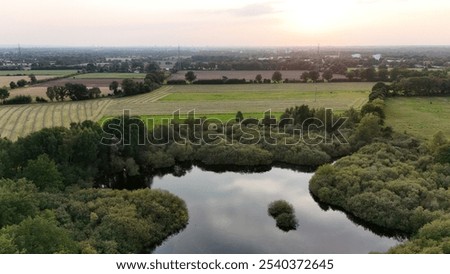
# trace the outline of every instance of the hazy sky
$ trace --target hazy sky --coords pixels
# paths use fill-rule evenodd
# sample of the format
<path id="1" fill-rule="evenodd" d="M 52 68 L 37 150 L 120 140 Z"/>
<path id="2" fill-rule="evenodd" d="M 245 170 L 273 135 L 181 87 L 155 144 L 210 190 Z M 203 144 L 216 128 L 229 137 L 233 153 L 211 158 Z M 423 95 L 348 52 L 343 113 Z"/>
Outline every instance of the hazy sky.
<path id="1" fill-rule="evenodd" d="M 450 45 L 450 1 L 446 0 L 278 0 L 271 1 L 239 0 L 216 1 L 196 0 L 46 0 L 14 0 L 2 2 L 0 6 L 2 13 L 0 17 L 0 45 L 13 45 L 19 43 L 23 45 L 85 46 L 175 46 L 179 44 L 183 46 L 306 46 L 319 44 L 343 46 L 350 45 Z"/>

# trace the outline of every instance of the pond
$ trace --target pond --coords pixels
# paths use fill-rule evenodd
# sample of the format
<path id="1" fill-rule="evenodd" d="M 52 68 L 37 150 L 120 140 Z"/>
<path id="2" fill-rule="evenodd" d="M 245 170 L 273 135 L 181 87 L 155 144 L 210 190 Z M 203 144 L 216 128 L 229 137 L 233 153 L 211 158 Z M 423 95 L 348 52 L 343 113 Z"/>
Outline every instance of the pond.
<path id="1" fill-rule="evenodd" d="M 313 174 L 280 168 L 274 168 L 262 173 L 213 172 L 194 167 L 186 175 L 179 177 L 168 175 L 154 178 L 150 188 L 167 190 L 183 199 L 187 205 L 190 217 L 188 226 L 178 234 L 171 237 L 153 251 L 156 253 L 173 253 L 177 254 L 198 253 L 202 254 L 213 253 L 217 254 L 248 253 L 272 253 L 276 254 L 299 253 L 319 254 L 334 253 L 347 254 L 377 252 L 384 252 L 399 242 L 401 238 L 379 229 L 364 225 L 339 210 L 334 210 L 316 202 L 309 192 L 308 183 Z M 285 232 L 276 227 L 276 221 L 266 213 L 270 202 L 281 199 L 285 200 L 293 205 L 299 226 L 296 230 Z"/>

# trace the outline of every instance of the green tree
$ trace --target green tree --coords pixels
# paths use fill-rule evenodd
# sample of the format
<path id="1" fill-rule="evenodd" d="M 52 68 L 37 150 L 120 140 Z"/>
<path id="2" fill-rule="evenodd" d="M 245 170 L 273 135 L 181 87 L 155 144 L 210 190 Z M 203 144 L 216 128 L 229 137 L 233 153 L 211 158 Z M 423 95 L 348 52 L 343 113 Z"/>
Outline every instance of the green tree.
<path id="1" fill-rule="evenodd" d="M 333 78 L 333 72 L 329 69 L 328 69 L 324 71 L 322 75 L 322 78 L 328 82 Z"/>
<path id="2" fill-rule="evenodd" d="M 155 62 L 152 62 L 148 63 L 145 67 L 145 71 L 148 73 L 156 72 L 160 70 L 160 66 Z"/>
<path id="3" fill-rule="evenodd" d="M 29 160 L 27 165 L 24 169 L 22 173 L 24 177 L 30 180 L 41 190 L 50 191 L 54 191 L 62 189 L 63 185 L 62 181 L 62 177 L 56 166 L 55 162 L 50 159 L 47 154 L 43 154 L 34 160 Z"/>
<path id="4" fill-rule="evenodd" d="M 385 82 L 389 80 L 389 72 L 387 68 L 379 68 L 378 71 L 378 79 L 381 81 Z"/>
<path id="5" fill-rule="evenodd" d="M 6 99 L 10 96 L 10 94 L 7 88 L 0 88 L 0 101 L 1 99 L 3 103 L 5 100 Z"/>
<path id="6" fill-rule="evenodd" d="M 14 89 L 18 87 L 16 83 L 13 81 L 11 81 L 10 84 L 9 83 L 11 89 Z"/>
<path id="7" fill-rule="evenodd" d="M 58 226 L 56 221 L 50 217 L 41 217 L 39 216 L 34 218 L 28 218 L 17 225 L 10 226 L 1 230 L 0 235 L 7 235 L 7 238 L 11 239 L 11 243 L 24 253 L 33 254 L 78 253 L 78 245 L 72 238 L 69 232 L 65 229 Z"/>
<path id="8" fill-rule="evenodd" d="M 49 99 L 53 102 L 56 97 L 56 93 L 54 87 L 47 87 L 47 89 L 46 94 Z"/>
<path id="9" fill-rule="evenodd" d="M 21 79 L 17 81 L 17 86 L 20 87 L 25 87 L 23 86 L 27 85 L 28 82 L 24 79 Z"/>
<path id="10" fill-rule="evenodd" d="M 278 83 L 282 82 L 282 75 L 280 71 L 275 71 L 272 76 L 272 81 L 276 82 L 274 83 Z"/>
<path id="11" fill-rule="evenodd" d="M 319 80 L 320 74 L 318 71 L 314 70 L 309 72 L 309 77 L 313 82 L 317 82 L 318 78 Z"/>
<path id="12" fill-rule="evenodd" d="M 188 71 L 185 75 L 186 82 L 187 80 L 190 84 L 191 83 L 197 79 L 197 77 L 193 71 Z"/>
<path id="13" fill-rule="evenodd" d="M 255 78 L 255 81 L 258 83 L 262 83 L 262 79 L 263 79 L 261 74 L 257 74 Z"/>
<path id="14" fill-rule="evenodd" d="M 309 72 L 306 71 L 302 73 L 300 77 L 300 79 L 304 81 L 306 83 L 308 81 L 309 77 Z"/>
<path id="15" fill-rule="evenodd" d="M 17 224 L 29 216 L 35 216 L 38 211 L 38 200 L 36 196 L 37 192 L 37 187 L 27 180 L 21 179 L 17 181 L 13 181 L 8 179 L 0 179 L 0 228 L 9 225 Z"/>
<path id="16" fill-rule="evenodd" d="M 360 147 L 371 142 L 375 138 L 381 136 L 381 130 L 380 119 L 378 116 L 371 114 L 366 114 L 361 120 L 359 124 L 351 138 L 351 142 L 357 147 Z"/>
<path id="17" fill-rule="evenodd" d="M 238 122 L 242 122 L 244 119 L 243 113 L 240 111 L 238 111 L 236 115 L 236 121 Z"/>
<path id="18" fill-rule="evenodd" d="M 34 74 L 30 74 L 29 76 L 30 80 L 30 83 L 33 84 L 37 83 L 37 79 L 35 75 Z"/>
<path id="19" fill-rule="evenodd" d="M 114 82 L 111 82 L 109 86 L 109 90 L 113 92 L 114 95 L 118 95 L 119 93 L 118 89 L 119 87 L 119 83 L 116 81 L 112 81 Z"/>
<path id="20" fill-rule="evenodd" d="M 361 78 L 367 81 L 374 81 L 376 77 L 376 72 L 374 68 L 372 66 L 361 71 Z"/>
<path id="21" fill-rule="evenodd" d="M 67 88 L 63 86 L 54 86 L 53 89 L 55 93 L 55 97 L 57 101 L 64 101 L 65 99 L 69 94 Z"/>
<path id="22" fill-rule="evenodd" d="M 284 213 L 291 214 L 295 213 L 294 212 L 294 209 L 292 205 L 286 201 L 284 200 L 278 200 L 269 204 L 268 210 L 268 214 L 273 217 L 275 218 Z"/>
<path id="23" fill-rule="evenodd" d="M 356 77 L 355 72 L 353 71 L 349 71 L 346 73 L 346 77 L 351 81 Z"/>

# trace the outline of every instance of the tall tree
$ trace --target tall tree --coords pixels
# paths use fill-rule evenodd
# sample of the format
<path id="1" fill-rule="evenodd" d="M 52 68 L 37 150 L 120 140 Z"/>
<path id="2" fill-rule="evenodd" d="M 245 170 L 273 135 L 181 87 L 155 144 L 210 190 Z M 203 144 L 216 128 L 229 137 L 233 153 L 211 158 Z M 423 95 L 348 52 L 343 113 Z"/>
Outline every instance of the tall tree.
<path id="1" fill-rule="evenodd" d="M 9 89 L 4 88 L 0 88 L 0 100 L 2 100 L 2 102 L 10 96 L 10 94 L 8 90 Z"/>
<path id="2" fill-rule="evenodd" d="M 30 83 L 33 84 L 37 83 L 37 79 L 35 75 L 34 74 L 30 74 L 29 76 L 30 80 Z"/>
<path id="3" fill-rule="evenodd" d="M 185 75 L 186 82 L 187 80 L 190 84 L 191 83 L 196 80 L 197 77 L 193 71 L 188 71 Z"/>
<path id="4" fill-rule="evenodd" d="M 46 93 L 47 97 L 53 102 L 56 97 L 56 93 L 54 89 L 54 87 L 48 87 Z"/>
<path id="5" fill-rule="evenodd" d="M 32 181 L 40 190 L 51 191 L 55 191 L 60 189 L 63 187 L 62 178 L 61 174 L 60 174 L 54 161 L 51 160 L 47 154 L 41 154 L 37 159 L 33 160 L 29 160 L 27 165 L 24 169 L 22 175 L 26 178 Z"/>
<path id="6" fill-rule="evenodd" d="M 113 92 L 114 95 L 118 95 L 119 91 L 118 92 L 119 84 L 117 81 L 112 81 L 114 82 L 111 82 L 109 86 L 109 90 Z"/>
<path id="7" fill-rule="evenodd" d="M 302 80 L 306 83 L 308 81 L 309 77 L 309 73 L 306 71 L 302 73 L 300 77 L 301 79 Z"/>
<path id="8" fill-rule="evenodd" d="M 255 81 L 258 83 L 262 83 L 262 79 L 263 79 L 261 74 L 257 74 L 255 78 Z"/>
<path id="9" fill-rule="evenodd" d="M 272 76 L 272 81 L 276 82 L 274 83 L 278 83 L 282 82 L 282 75 L 280 71 L 275 71 Z"/>
<path id="10" fill-rule="evenodd" d="M 319 80 L 320 74 L 318 71 L 314 70 L 309 72 L 309 77 L 313 82 L 317 82 L 318 78 Z"/>
<path id="11" fill-rule="evenodd" d="M 329 69 L 328 69 L 324 71 L 322 75 L 322 78 L 328 82 L 333 78 L 333 72 Z"/>

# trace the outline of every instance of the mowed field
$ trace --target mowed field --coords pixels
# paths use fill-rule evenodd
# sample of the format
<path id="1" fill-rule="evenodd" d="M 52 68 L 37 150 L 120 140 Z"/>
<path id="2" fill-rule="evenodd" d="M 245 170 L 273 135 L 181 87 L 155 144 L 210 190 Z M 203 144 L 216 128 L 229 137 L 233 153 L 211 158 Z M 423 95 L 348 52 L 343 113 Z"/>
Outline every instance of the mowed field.
<path id="1" fill-rule="evenodd" d="M 273 74 L 276 71 L 261 70 L 263 71 L 193 71 L 197 75 L 197 79 L 207 80 L 212 79 L 220 79 L 224 76 L 230 79 L 239 79 L 254 80 L 257 74 L 261 74 L 263 79 L 271 79 Z M 300 80 L 301 74 L 306 71 L 298 70 L 296 71 L 280 71 L 283 79 L 291 79 Z M 170 80 L 184 80 L 187 71 L 180 71 L 171 75 Z M 332 78 L 339 79 L 344 79 L 347 78 L 343 75 L 335 74 Z"/>
<path id="2" fill-rule="evenodd" d="M 32 132 L 48 127 L 62 126 L 67 127 L 73 122 L 80 122 L 86 120 L 91 120 L 96 121 L 102 118 L 105 108 L 111 103 L 111 99 L 100 99 L 78 102 L 49 103 L 43 104 L 14 105 L 10 106 L 0 106 L 0 137 L 6 137 L 11 140 L 16 140 L 18 137 L 25 136 Z"/>
<path id="3" fill-rule="evenodd" d="M 77 102 L 72 102 L 36 104 L 17 106 L 0 106 L 0 136 L 14 140 L 44 127 L 67 126 L 72 122 L 80 122 L 87 119 L 97 121 L 104 117 L 122 115 L 125 110 L 129 110 L 131 115 L 157 115 L 166 117 L 179 110 L 182 116 L 195 109 L 197 117 L 206 116 L 213 118 L 227 119 L 234 117 L 237 111 L 242 111 L 245 117 L 257 117 L 265 111 L 270 110 L 276 115 L 293 106 L 305 104 L 315 108 L 321 107 L 332 108 L 336 111 L 341 111 L 351 107 L 360 108 L 367 100 L 369 92 L 374 83 L 321 83 L 317 84 L 311 84 L 223 85 L 206 86 L 202 85 L 172 86 L 165 86 L 150 93 L 135 96 L 119 98 L 108 98 Z"/>
<path id="4" fill-rule="evenodd" d="M 390 126 L 395 130 L 399 132 L 405 132 L 430 141 L 432 137 L 436 132 L 441 131 L 450 139 L 450 97 L 416 97 L 414 98 L 389 98 L 386 102 L 386 124 Z"/>

